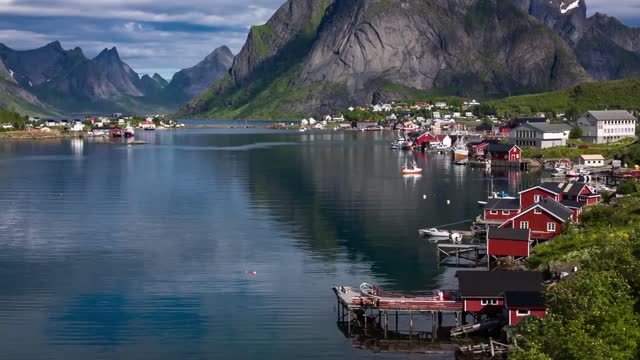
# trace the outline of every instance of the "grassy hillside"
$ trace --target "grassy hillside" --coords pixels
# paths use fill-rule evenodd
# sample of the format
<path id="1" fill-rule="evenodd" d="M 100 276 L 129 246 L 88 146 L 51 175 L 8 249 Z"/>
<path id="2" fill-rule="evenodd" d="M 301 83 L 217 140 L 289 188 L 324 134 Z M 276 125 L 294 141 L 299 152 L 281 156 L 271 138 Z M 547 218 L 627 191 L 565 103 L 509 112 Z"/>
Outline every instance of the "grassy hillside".
<path id="1" fill-rule="evenodd" d="M 538 112 L 562 112 L 574 115 L 580 114 L 588 110 L 613 109 L 640 109 L 640 78 L 630 78 L 630 79 L 602 82 L 595 82 L 582 84 L 569 89 L 559 91 L 529 95 L 511 97 L 499 100 L 491 101 L 487 104 L 495 106 L 499 114 L 528 114 Z"/>

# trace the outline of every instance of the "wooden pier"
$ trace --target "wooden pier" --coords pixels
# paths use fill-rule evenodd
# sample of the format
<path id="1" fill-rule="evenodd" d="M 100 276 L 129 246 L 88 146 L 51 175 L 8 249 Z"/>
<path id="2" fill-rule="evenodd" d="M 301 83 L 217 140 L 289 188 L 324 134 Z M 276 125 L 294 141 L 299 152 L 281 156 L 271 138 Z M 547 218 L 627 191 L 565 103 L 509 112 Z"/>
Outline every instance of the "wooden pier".
<path id="1" fill-rule="evenodd" d="M 351 287 L 340 286 L 332 288 L 338 300 L 337 315 L 338 325 L 344 328 L 347 335 L 351 335 L 353 331 L 363 332 L 365 336 L 377 331 L 385 339 L 389 339 L 390 327 L 390 314 L 395 325 L 394 334 L 408 333 L 409 341 L 416 339 L 420 340 L 429 339 L 433 341 L 437 339 L 439 330 L 442 325 L 444 316 L 452 316 L 456 327 L 464 323 L 463 314 L 463 303 L 460 299 L 458 291 L 451 291 L 441 292 L 441 297 L 433 296 L 415 296 L 381 292 L 377 295 L 366 294 Z M 416 328 L 415 323 L 417 319 L 429 320 L 430 330 L 421 330 Z M 408 329 L 400 327 L 400 320 L 402 316 L 404 324 L 408 324 Z"/>
<path id="2" fill-rule="evenodd" d="M 438 265 L 442 265 L 452 258 L 456 258 L 456 265 L 460 265 L 460 259 L 473 262 L 474 264 L 478 264 L 487 254 L 487 249 L 485 245 L 473 244 L 461 244 L 443 243 L 437 245 L 437 259 Z"/>

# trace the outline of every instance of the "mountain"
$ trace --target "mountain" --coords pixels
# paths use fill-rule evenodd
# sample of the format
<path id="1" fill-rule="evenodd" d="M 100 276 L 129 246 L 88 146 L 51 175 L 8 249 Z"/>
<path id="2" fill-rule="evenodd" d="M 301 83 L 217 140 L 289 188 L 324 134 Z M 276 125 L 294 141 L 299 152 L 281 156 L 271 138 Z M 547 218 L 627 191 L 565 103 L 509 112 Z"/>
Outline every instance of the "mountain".
<path id="1" fill-rule="evenodd" d="M 554 31 L 526 13 L 514 0 L 357 0 L 351 1 L 333 0 L 288 0 L 265 25 L 251 28 L 247 41 L 235 60 L 229 75 L 183 109 L 184 113 L 198 116 L 268 118 L 295 117 L 312 112 L 329 112 L 353 104 L 386 101 L 390 99 L 443 92 L 460 95 L 481 95 L 498 96 L 564 88 L 590 79 L 569 45 Z"/>
<path id="2" fill-rule="evenodd" d="M 157 94 L 168 86 L 168 82 L 158 74 L 156 72 L 152 77 L 146 74 L 140 78 L 140 88 L 143 93 L 148 96 L 149 95 Z"/>
<path id="3" fill-rule="evenodd" d="M 234 56 L 228 47 L 223 46 L 216 49 L 203 60 L 193 67 L 186 69 L 180 71 L 174 75 L 168 87 L 177 94 L 183 94 L 187 100 L 194 98 L 200 95 L 217 81 L 226 75 L 233 64 Z"/>
<path id="4" fill-rule="evenodd" d="M 584 0 L 521 0 L 512 0 L 532 16 L 546 24 L 560 35 L 574 51 L 580 63 L 593 78 L 600 80 L 607 80 L 618 79 L 640 75 L 640 29 L 627 27 L 617 19 L 598 13 L 588 19 L 587 14 L 587 6 Z"/>
<path id="5" fill-rule="evenodd" d="M 17 82 L 26 89 L 36 86 L 60 77 L 64 76 L 70 72 L 78 65 L 87 60 L 81 49 L 77 48 L 70 50 L 64 50 L 59 42 L 56 41 L 37 49 L 22 51 L 17 51 L 0 44 L 0 59 L 8 69 L 12 71 Z"/>
<path id="6" fill-rule="evenodd" d="M 41 115 L 45 115 L 54 114 L 54 111 L 42 103 L 41 103 L 39 99 L 20 86 L 14 77 L 16 74 L 6 68 L 2 61 L 0 61 L 0 107 L 14 112 L 27 113 L 31 113 Z"/>

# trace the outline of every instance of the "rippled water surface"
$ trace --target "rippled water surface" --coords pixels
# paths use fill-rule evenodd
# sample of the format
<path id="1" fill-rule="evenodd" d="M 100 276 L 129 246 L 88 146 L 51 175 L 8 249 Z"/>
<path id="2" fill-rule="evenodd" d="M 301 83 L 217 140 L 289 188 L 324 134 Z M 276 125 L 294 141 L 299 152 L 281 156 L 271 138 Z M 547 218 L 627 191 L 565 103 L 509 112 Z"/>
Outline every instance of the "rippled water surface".
<path id="1" fill-rule="evenodd" d="M 447 285 L 449 274 L 436 267 L 434 246 L 415 235 L 418 228 L 461 221 L 478 215 L 477 201 L 486 195 L 489 179 L 483 171 L 453 166 L 447 156 L 418 154 L 417 161 L 426 170 L 423 178 L 403 178 L 398 171 L 408 158 L 406 154 L 387 149 L 393 134 L 337 132 L 304 134 L 254 129 L 192 130 L 138 133 L 137 138 L 150 144 L 141 147 L 105 145 L 80 140 L 0 143 L 0 345 L 3 359 L 211 359 L 215 358 L 262 359 L 403 357 L 354 348 L 336 326 L 336 306 L 331 287 L 339 284 L 356 285 L 365 281 L 396 291 L 421 292 Z M 494 174 L 496 189 L 514 191 L 529 180 L 525 173 Z"/>

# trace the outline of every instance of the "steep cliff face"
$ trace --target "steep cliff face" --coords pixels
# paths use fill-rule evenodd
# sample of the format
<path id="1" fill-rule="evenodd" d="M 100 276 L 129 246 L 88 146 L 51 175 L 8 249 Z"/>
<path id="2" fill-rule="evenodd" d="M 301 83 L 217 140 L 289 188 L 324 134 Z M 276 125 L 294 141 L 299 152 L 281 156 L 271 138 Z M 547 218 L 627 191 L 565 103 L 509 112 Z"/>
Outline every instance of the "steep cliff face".
<path id="1" fill-rule="evenodd" d="M 466 95 L 483 94 L 503 95 L 560 88 L 590 79 L 567 44 L 549 28 L 532 18 L 510 0 L 346 0 L 326 1 L 318 8 L 318 2 L 309 0 L 289 0 L 265 26 L 253 28 L 241 53 L 237 56 L 228 78 L 224 79 L 184 109 L 186 113 L 214 116 L 248 117 L 283 116 L 312 111 L 329 111 L 349 104 L 406 96 L 415 92 L 443 89 L 452 94 Z"/>
<path id="2" fill-rule="evenodd" d="M 0 44 L 0 58 L 4 63 L 14 74 L 14 78 L 25 88 L 31 88 L 64 76 L 71 72 L 74 68 L 87 60 L 81 49 L 77 48 L 70 50 L 64 50 L 59 42 L 56 41 L 37 49 L 21 51 L 17 51 Z"/>
<path id="3" fill-rule="evenodd" d="M 170 83 L 170 89 L 179 93 L 190 99 L 200 95 L 217 81 L 228 74 L 229 70 L 233 64 L 234 56 L 228 47 L 224 46 L 216 49 L 204 59 L 193 67 L 182 70 L 175 74 Z"/>
<path id="4" fill-rule="evenodd" d="M 512 0 L 517 5 L 547 25 L 560 35 L 574 51 L 580 63 L 593 78 L 600 80 L 608 80 L 640 75 L 640 29 L 629 28 L 616 19 L 605 15 L 596 13 L 593 17 L 587 18 L 587 4 L 585 0 Z"/>
<path id="5" fill-rule="evenodd" d="M 139 90 L 147 96 L 157 94 L 167 87 L 168 82 L 157 73 L 152 76 L 146 74 L 141 77 L 139 83 Z"/>

